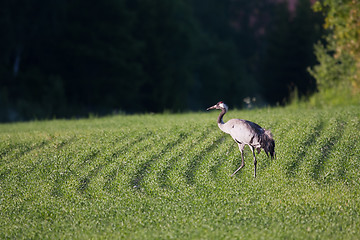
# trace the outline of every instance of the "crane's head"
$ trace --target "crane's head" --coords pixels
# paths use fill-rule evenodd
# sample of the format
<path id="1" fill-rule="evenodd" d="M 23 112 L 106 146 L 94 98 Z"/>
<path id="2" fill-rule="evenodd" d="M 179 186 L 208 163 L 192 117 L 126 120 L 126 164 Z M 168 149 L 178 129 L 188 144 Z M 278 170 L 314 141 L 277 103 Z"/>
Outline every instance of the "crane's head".
<path id="1" fill-rule="evenodd" d="M 214 109 L 218 109 L 223 110 L 224 108 L 226 112 L 228 110 L 228 106 L 222 101 L 219 102 L 215 105 L 208 108 L 207 107 L 207 111 L 210 110 Z"/>

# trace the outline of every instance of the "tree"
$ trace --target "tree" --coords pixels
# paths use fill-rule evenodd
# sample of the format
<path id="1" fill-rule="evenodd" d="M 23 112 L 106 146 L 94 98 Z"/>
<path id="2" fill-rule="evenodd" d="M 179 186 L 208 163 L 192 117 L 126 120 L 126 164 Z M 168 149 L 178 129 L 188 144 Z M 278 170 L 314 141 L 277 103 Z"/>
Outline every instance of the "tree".
<path id="1" fill-rule="evenodd" d="M 286 7 L 278 15 L 273 11 L 279 8 L 278 1 L 268 0 L 245 1 L 241 0 L 114 0 L 91 2 L 83 0 L 63 1 L 59 0 L 30 2 L 22 0 L 0 2 L 0 53 L 0 120 L 84 116 L 90 112 L 102 115 L 117 110 L 128 112 L 150 112 L 194 110 L 202 109 L 212 102 L 222 99 L 240 108 L 245 97 L 259 96 L 259 86 L 263 86 L 262 93 L 271 105 L 287 97 L 289 91 L 297 87 L 302 94 L 309 89 L 309 81 L 304 81 L 303 66 L 311 60 L 308 53 L 312 42 L 312 37 L 313 18 L 308 14 L 305 3 L 300 7 L 302 12 L 290 22 Z M 263 70 L 267 71 L 263 74 L 257 74 Z"/>
<path id="2" fill-rule="evenodd" d="M 322 20 L 320 16 L 312 12 L 309 0 L 299 0 L 295 12 L 290 14 L 286 2 L 282 4 L 277 4 L 273 9 L 273 16 L 266 38 L 266 43 L 261 63 L 260 79 L 263 95 L 268 102 L 286 104 L 290 99 L 291 93 L 296 91 L 300 97 L 306 96 L 315 91 L 316 86 L 314 80 L 307 71 L 307 66 L 315 64 L 315 60 L 312 47 L 321 34 L 321 30 L 320 25 Z"/>
<path id="3" fill-rule="evenodd" d="M 176 0 L 172 1 L 162 0 L 134 0 L 129 2 L 129 9 L 135 13 L 134 26 L 130 34 L 136 39 L 142 43 L 141 54 L 136 61 L 142 66 L 143 76 L 141 85 L 137 95 L 142 110 L 156 112 L 162 111 L 166 109 L 175 111 L 187 109 L 187 102 L 188 92 L 193 80 L 192 72 L 194 55 L 197 47 L 198 27 L 191 13 L 191 8 L 184 1 Z"/>
<path id="4" fill-rule="evenodd" d="M 319 62 L 319 64 L 310 69 L 310 72 L 316 79 L 320 92 L 324 93 L 330 89 L 335 89 L 334 93 L 343 90 L 341 94 L 352 94 L 354 97 L 360 93 L 360 1 L 356 0 L 346 0 L 342 1 L 330 0 L 325 0 L 321 1 L 317 1 L 314 6 L 314 10 L 323 13 L 325 17 L 325 21 L 324 28 L 328 31 L 325 37 L 326 44 L 318 43 L 315 48 L 315 53 Z"/>

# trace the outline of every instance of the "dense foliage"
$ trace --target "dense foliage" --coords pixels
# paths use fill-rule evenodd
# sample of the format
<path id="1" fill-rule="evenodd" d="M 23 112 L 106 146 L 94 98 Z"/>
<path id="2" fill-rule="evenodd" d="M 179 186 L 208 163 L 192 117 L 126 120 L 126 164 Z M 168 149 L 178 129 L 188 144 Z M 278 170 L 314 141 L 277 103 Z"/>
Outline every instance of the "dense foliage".
<path id="1" fill-rule="evenodd" d="M 189 109 L 195 110 L 222 99 L 241 108 L 245 97 L 256 97 L 259 104 L 285 103 L 295 88 L 303 96 L 315 89 L 314 82 L 306 71 L 306 67 L 314 64 L 315 59 L 312 53 L 312 45 L 319 38 L 321 18 L 311 11 L 309 0 L 300 0 L 295 12 L 290 12 L 285 1 L 281 3 L 269 0 L 244 1 L 238 0 L 171 0 L 114 0 L 91 2 L 82 0 L 66 1 L 34 1 L 18 0 L 14 1 L 1 1 L 0 6 L 0 82 L 0 121 L 42 118 L 83 116 L 90 112 L 98 114 L 107 114 L 113 111 L 138 112 L 160 112 L 166 110 L 176 111 Z"/>
<path id="2" fill-rule="evenodd" d="M 314 98 L 315 102 L 321 100 L 327 104 L 354 103 L 359 103 L 360 99 L 360 8 L 360 1 L 356 0 L 347 0 L 343 1 L 329 0 L 317 1 L 314 7 L 315 11 L 321 11 L 325 16 L 325 22 L 324 26 L 328 31 L 325 40 L 325 44 L 319 43 L 316 45 L 315 52 L 319 64 L 309 71 L 316 79 L 320 94 Z"/>
<path id="3" fill-rule="evenodd" d="M 217 113 L 121 116 L 84 120 L 35 122 L 0 125 L 0 239 L 235 239 L 357 239 L 360 234 L 360 190 L 359 186 L 360 144 L 358 130 L 360 126 L 360 111 L 356 106 L 318 110 L 280 108 L 251 111 L 230 111 L 224 119 L 239 117 L 257 122 L 262 126 L 271 129 L 275 137 L 277 158 L 271 161 L 262 151 L 258 156 L 258 178 L 253 178 L 253 167 L 250 149 L 245 149 L 246 166 L 233 178 L 229 176 L 240 164 L 240 153 L 234 141 L 216 127 Z"/>

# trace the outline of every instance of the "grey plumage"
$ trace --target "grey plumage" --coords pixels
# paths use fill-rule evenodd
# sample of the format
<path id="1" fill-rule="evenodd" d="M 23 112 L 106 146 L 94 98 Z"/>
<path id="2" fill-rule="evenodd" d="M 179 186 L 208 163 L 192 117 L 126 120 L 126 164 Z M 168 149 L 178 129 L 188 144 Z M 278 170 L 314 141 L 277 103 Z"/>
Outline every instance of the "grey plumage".
<path id="1" fill-rule="evenodd" d="M 232 119 L 224 123 L 223 121 L 223 117 L 229 109 L 226 104 L 222 102 L 218 102 L 217 104 L 213 106 L 208 108 L 207 110 L 216 109 L 222 110 L 220 114 L 217 121 L 219 128 L 224 132 L 231 135 L 231 136 L 238 145 L 241 153 L 241 157 L 242 161 L 241 166 L 230 176 L 234 176 L 240 169 L 242 169 L 245 165 L 243 154 L 244 149 L 247 144 L 253 153 L 254 165 L 254 177 L 256 177 L 256 172 L 257 162 L 254 150 L 256 149 L 259 154 L 262 148 L 269 157 L 269 153 L 272 159 L 276 157 L 275 150 L 275 142 L 272 135 L 270 131 L 265 129 L 261 127 L 257 124 L 250 121 L 239 119 Z"/>

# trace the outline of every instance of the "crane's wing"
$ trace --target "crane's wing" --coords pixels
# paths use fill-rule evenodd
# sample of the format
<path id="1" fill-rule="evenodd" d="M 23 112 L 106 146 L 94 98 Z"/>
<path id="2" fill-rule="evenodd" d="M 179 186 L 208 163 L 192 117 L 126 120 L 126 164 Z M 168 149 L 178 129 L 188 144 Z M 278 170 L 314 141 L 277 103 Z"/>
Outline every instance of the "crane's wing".
<path id="1" fill-rule="evenodd" d="M 235 141 L 242 144 L 246 144 L 251 145 L 256 148 L 260 148 L 260 137 L 262 133 L 263 135 L 264 129 L 262 128 L 257 124 L 250 121 L 239 119 L 232 119 L 225 123 L 229 133 Z"/>

